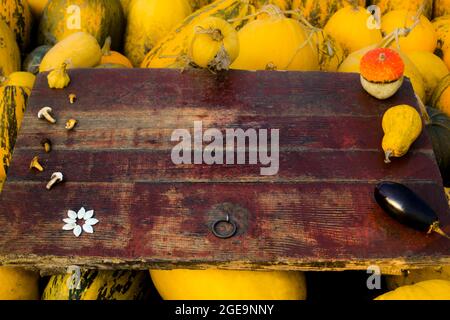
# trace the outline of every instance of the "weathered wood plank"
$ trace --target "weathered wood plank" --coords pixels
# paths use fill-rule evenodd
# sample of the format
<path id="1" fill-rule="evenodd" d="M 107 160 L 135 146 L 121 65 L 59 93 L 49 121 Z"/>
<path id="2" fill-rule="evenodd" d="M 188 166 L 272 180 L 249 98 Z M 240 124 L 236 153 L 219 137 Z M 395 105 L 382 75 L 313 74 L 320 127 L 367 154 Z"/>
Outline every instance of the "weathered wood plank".
<path id="1" fill-rule="evenodd" d="M 399 263 L 401 267 L 412 266 L 419 261 L 450 261 L 450 248 L 447 240 L 437 235 L 428 236 L 398 224 L 378 207 L 372 197 L 374 185 L 365 183 L 249 184 L 191 184 L 183 183 L 173 184 L 147 183 L 125 184 L 70 183 L 60 186 L 50 193 L 35 192 L 39 185 L 34 183 L 12 183 L 1 201 L 12 210 L 6 215 L 0 215 L 0 224 L 5 226 L 0 236 L 2 255 L 16 254 L 37 256 L 35 263 L 45 264 L 45 256 L 87 258 L 92 257 L 92 264 L 101 256 L 105 263 L 135 261 L 140 267 L 161 266 L 168 264 L 195 265 L 207 264 L 236 267 L 239 263 L 259 268 L 311 268 L 316 264 L 324 269 L 345 269 L 348 263 L 353 267 L 360 261 L 360 268 L 367 268 L 365 261 L 385 261 L 382 266 L 389 267 L 388 259 L 393 259 L 390 264 Z M 99 223 L 94 234 L 82 236 L 75 241 L 72 234 L 61 230 L 68 209 L 76 209 L 82 206 L 95 210 Z M 231 214 L 238 224 L 238 234 L 232 239 L 220 240 L 210 232 L 210 225 L 223 214 L 211 210 L 220 203 L 231 203 L 246 209 L 249 214 Z M 446 231 L 450 232 L 450 219 L 443 201 L 440 186 L 409 183 L 410 187 L 424 197 L 440 215 Z M 24 200 L 31 194 L 36 194 L 32 202 Z M 29 217 L 23 221 L 24 211 L 29 212 Z M 74 262 L 70 259 L 66 259 L 66 266 Z"/>
<path id="2" fill-rule="evenodd" d="M 94 112 L 80 112 L 72 106 L 56 112 L 60 122 L 57 126 L 49 125 L 43 121 L 36 123 L 35 115 L 31 112 L 24 122 L 31 125 L 24 125 L 21 138 L 17 145 L 17 149 L 28 148 L 40 149 L 40 142 L 43 138 L 51 137 L 55 149 L 97 149 L 101 148 L 114 149 L 137 149 L 170 150 L 174 144 L 170 140 L 172 133 L 175 129 L 184 128 L 192 131 L 194 121 L 202 121 L 205 129 L 216 128 L 223 130 L 227 128 L 258 129 L 272 128 L 280 130 L 280 144 L 283 148 L 300 147 L 316 149 L 320 148 L 344 150 L 349 149 L 380 149 L 382 136 L 381 122 L 380 117 L 346 116 L 341 116 L 337 122 L 334 117 L 324 116 L 271 116 L 255 114 L 246 116 L 238 115 L 232 119 L 228 116 L 226 111 L 220 112 L 215 111 L 213 115 L 206 117 L 196 113 L 179 115 L 182 109 L 166 109 L 166 115 L 162 116 L 155 113 L 135 110 L 130 112 L 124 117 L 122 111 L 110 110 L 102 112 L 101 116 L 96 116 Z M 413 150 L 429 149 L 429 141 L 427 135 L 421 135 L 417 142 L 413 145 Z M 75 116 L 79 123 L 74 132 L 69 133 L 63 130 L 65 121 Z"/>
<path id="3" fill-rule="evenodd" d="M 411 85 L 408 79 L 395 97 L 385 101 L 380 101 L 368 95 L 361 87 L 358 74 L 334 73 L 331 81 L 325 80 L 324 74 L 319 72 L 258 72 L 234 71 L 224 74 L 213 75 L 206 72 L 193 70 L 180 73 L 175 70 L 162 70 L 158 69 L 148 70 L 136 69 L 127 71 L 110 69 L 95 73 L 88 70 L 70 70 L 72 82 L 66 90 L 50 90 L 45 81 L 38 81 L 33 91 L 30 104 L 33 109 L 47 105 L 51 106 L 58 110 L 72 107 L 81 112 L 92 112 L 101 118 L 100 112 L 112 110 L 121 111 L 124 119 L 128 111 L 144 108 L 157 115 L 162 121 L 175 108 L 183 108 L 183 113 L 201 115 L 205 117 L 211 116 L 211 112 L 228 112 L 229 116 L 258 114 L 270 116 L 284 115 L 289 116 L 307 115 L 330 116 L 358 115 L 373 116 L 381 116 L 388 107 L 403 103 L 417 105 L 414 95 L 411 95 Z M 78 103 L 74 106 L 69 105 L 68 94 L 71 92 L 77 93 Z"/>
<path id="4" fill-rule="evenodd" d="M 182 181 L 191 182 L 231 180 L 236 182 L 243 181 L 251 182 L 294 181 L 324 181 L 331 180 L 336 181 L 361 180 L 365 181 L 386 180 L 408 180 L 441 181 L 440 173 L 436 168 L 434 155 L 417 152 L 411 152 L 400 160 L 394 160 L 389 166 L 384 163 L 384 155 L 381 151 L 323 150 L 287 150 L 280 153 L 278 174 L 274 176 L 261 176 L 260 169 L 265 165 L 218 165 L 196 164 L 176 165 L 171 161 L 171 151 L 147 150 L 94 150 L 72 151 L 68 149 L 61 151 L 56 150 L 50 154 L 41 154 L 41 163 L 48 170 L 43 173 L 29 170 L 29 166 L 34 154 L 28 150 L 18 149 L 14 155 L 14 165 L 11 170 L 10 181 L 46 181 L 53 172 L 64 172 L 67 181 L 80 182 L 94 181 L 98 182 L 171 181 Z"/>

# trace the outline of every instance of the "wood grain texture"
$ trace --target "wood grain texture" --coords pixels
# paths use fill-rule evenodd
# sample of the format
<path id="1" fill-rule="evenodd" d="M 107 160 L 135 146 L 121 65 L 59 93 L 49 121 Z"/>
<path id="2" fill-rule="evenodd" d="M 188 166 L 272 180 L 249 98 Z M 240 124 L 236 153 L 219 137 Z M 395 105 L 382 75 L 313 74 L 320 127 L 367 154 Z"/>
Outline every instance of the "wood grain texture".
<path id="1" fill-rule="evenodd" d="M 450 216 L 439 173 L 428 136 L 424 133 L 413 146 L 410 154 L 388 165 L 384 164 L 380 145 L 382 136 L 381 117 L 389 107 L 404 103 L 417 106 L 411 86 L 407 80 L 397 95 L 386 101 L 377 101 L 361 90 L 358 75 L 284 72 L 252 72 L 232 71 L 220 76 L 200 71 L 179 72 L 171 70 L 71 70 L 71 85 L 65 90 L 48 90 L 44 74 L 38 77 L 19 137 L 7 183 L 0 199 L 0 264 L 17 264 L 48 269 L 63 268 L 73 264 L 103 268 L 166 268 L 175 267 L 204 268 L 208 267 L 269 269 L 330 270 L 366 269 L 370 264 L 379 264 L 385 272 L 395 273 L 404 268 L 450 264 L 450 247 L 447 240 L 436 235 L 428 236 L 402 226 L 381 211 L 373 199 L 373 190 L 378 181 L 391 180 L 404 183 L 423 196 L 440 215 L 444 230 L 450 233 Z M 260 176 L 260 165 L 174 165 L 169 154 L 176 143 L 170 141 L 171 131 L 181 128 L 192 129 L 194 121 L 202 120 L 204 128 L 280 129 L 280 170 L 277 176 Z M 61 229 L 68 209 L 77 210 L 81 207 L 94 210 L 100 222 L 92 235 L 84 234 L 78 239 Z M 238 234 L 227 240 L 216 238 L 211 231 L 211 223 L 227 214 L 219 209 L 223 206 L 232 208 L 230 214 L 238 226 Z M 37 111 L 44 106 L 51 106 L 58 121 L 55 126 L 37 119 Z M 44 189 L 51 173 L 56 171 L 63 172 L 67 181 L 50 191 Z M 35 155 L 39 155 L 46 170 L 43 174 L 31 171 L 27 167 Z M 43 153 L 40 142 L 44 137 L 52 140 L 54 150 L 49 154 Z M 64 130 L 64 122 L 73 117 L 80 122 L 73 132 Z M 68 93 L 77 93 L 77 104 L 69 105 Z"/>

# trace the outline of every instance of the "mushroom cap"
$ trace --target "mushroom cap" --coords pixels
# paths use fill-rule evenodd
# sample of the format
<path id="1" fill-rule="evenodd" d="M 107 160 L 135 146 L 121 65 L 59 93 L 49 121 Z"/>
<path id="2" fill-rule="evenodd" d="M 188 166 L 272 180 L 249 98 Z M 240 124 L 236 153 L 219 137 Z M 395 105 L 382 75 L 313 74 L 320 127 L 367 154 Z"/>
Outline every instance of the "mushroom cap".
<path id="1" fill-rule="evenodd" d="M 360 73 L 365 79 L 371 82 L 381 83 L 392 82 L 398 80 L 404 75 L 405 65 L 400 55 L 395 51 L 389 48 L 377 48 L 366 53 L 363 57 L 360 64 Z"/>
<path id="2" fill-rule="evenodd" d="M 50 113 L 52 112 L 52 108 L 50 107 L 43 107 L 38 113 L 38 118 L 42 118 L 44 113 Z"/>
<path id="3" fill-rule="evenodd" d="M 56 172 L 52 174 L 51 179 L 56 179 L 56 178 L 61 181 L 62 181 L 64 176 L 63 175 L 61 172 Z"/>
<path id="4" fill-rule="evenodd" d="M 35 156 L 32 160 L 30 164 L 30 168 L 34 167 L 36 164 L 39 164 L 39 157 L 37 156 Z"/>

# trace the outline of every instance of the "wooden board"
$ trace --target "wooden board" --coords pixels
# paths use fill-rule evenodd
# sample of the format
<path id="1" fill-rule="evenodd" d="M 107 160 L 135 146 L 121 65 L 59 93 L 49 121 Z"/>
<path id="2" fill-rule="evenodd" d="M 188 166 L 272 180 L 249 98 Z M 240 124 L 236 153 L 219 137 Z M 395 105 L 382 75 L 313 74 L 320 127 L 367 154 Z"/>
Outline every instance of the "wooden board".
<path id="1" fill-rule="evenodd" d="M 394 160 L 391 165 L 384 164 L 380 143 L 382 138 L 381 117 L 389 107 L 404 103 L 417 106 L 410 83 L 406 81 L 398 94 L 389 100 L 381 102 L 371 97 L 361 89 L 358 75 L 316 73 L 231 71 L 221 76 L 201 71 L 180 72 L 171 70 L 71 70 L 71 86 L 64 90 L 49 90 L 44 75 L 39 76 L 28 107 L 4 191 L 0 198 L 0 260 L 2 264 L 15 264 L 50 269 L 75 265 L 105 268 L 167 268 L 176 267 L 203 268 L 207 267 L 309 270 L 357 270 L 376 263 L 386 272 L 399 272 L 402 268 L 450 264 L 450 242 L 436 234 L 428 236 L 402 226 L 382 212 L 373 199 L 374 186 L 380 181 L 391 180 L 404 183 L 424 197 L 439 214 L 445 230 L 450 233 L 450 215 L 439 172 L 428 136 L 424 133 L 404 158 Z M 171 159 L 171 150 L 177 143 L 169 140 L 174 129 L 193 129 L 194 121 L 203 121 L 204 128 L 280 129 L 280 170 L 276 176 L 260 176 L 260 165 L 175 165 Z M 83 233 L 79 238 L 61 228 L 69 209 L 77 211 L 81 207 L 94 210 L 99 223 L 92 234 Z M 213 223 L 228 213 L 238 226 L 236 235 L 228 239 L 217 238 L 210 229 Z M 44 106 L 52 106 L 58 123 L 54 126 L 37 119 L 37 112 Z M 52 173 L 62 171 L 66 181 L 49 191 L 44 188 Z M 47 171 L 39 173 L 29 170 L 30 161 L 37 154 Z M 50 155 L 43 152 L 39 142 L 48 137 L 54 144 Z M 64 129 L 65 120 L 75 117 L 80 123 L 71 133 Z M 68 93 L 77 93 L 77 102 L 72 106 L 68 100 Z"/>

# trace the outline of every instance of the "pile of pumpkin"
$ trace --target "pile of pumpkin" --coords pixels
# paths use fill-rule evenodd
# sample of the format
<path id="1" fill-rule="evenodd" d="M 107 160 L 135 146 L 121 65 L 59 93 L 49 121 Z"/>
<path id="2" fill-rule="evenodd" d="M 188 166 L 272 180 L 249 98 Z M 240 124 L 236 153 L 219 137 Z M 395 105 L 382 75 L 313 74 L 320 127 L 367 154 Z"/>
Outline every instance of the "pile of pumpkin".
<path id="1" fill-rule="evenodd" d="M 432 137 L 436 155 L 446 186 L 450 185 L 450 0 L 352 0 L 95 0 L 0 0 L 0 191 L 11 159 L 11 154 L 36 74 L 57 69 L 64 65 L 68 68 L 203 68 L 215 73 L 230 69 L 342 72 L 359 72 L 361 58 L 372 49 L 389 47 L 398 52 L 405 64 L 405 74 L 411 81 L 417 96 L 428 105 L 429 122 L 427 127 Z M 151 271 L 152 280 L 160 295 L 167 299 L 306 299 L 306 281 L 302 272 L 255 272 L 210 270 L 204 271 L 173 270 L 169 271 Z M 71 285 L 71 275 L 52 276 L 46 283 L 42 296 L 39 287 L 39 275 L 30 271 L 0 267 L 0 299 L 139 299 L 148 297 L 150 280 L 146 271 L 84 271 L 77 285 Z M 388 278 L 389 288 L 402 287 L 381 297 L 386 299 L 429 298 L 450 298 L 450 269 L 412 271 L 407 275 Z M 365 9 L 369 5 L 376 5 L 373 16 Z"/>

